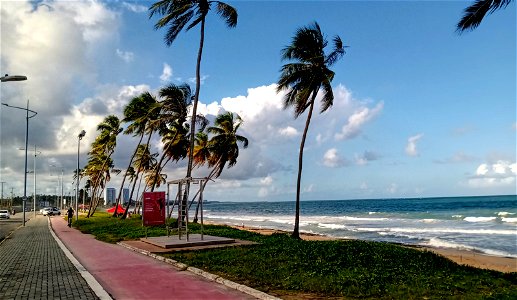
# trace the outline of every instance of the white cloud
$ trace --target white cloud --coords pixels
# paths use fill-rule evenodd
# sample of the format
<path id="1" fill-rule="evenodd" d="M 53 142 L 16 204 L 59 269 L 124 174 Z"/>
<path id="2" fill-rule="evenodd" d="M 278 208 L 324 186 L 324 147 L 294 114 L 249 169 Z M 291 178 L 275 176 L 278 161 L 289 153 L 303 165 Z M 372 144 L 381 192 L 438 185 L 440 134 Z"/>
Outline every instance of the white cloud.
<path id="1" fill-rule="evenodd" d="M 409 137 L 407 145 L 405 149 L 406 154 L 410 156 L 418 156 L 417 143 L 423 136 L 423 134 L 417 134 L 417 135 Z"/>
<path id="2" fill-rule="evenodd" d="M 172 77 L 173 73 L 172 67 L 166 63 L 163 64 L 163 69 L 162 73 L 159 78 L 163 82 L 167 82 Z"/>
<path id="3" fill-rule="evenodd" d="M 361 132 L 363 126 L 377 116 L 382 110 L 384 106 L 384 102 L 380 101 L 374 108 L 362 107 L 354 112 L 348 119 L 346 124 L 342 127 L 341 132 L 335 133 L 335 140 L 343 140 L 352 139 L 358 136 Z"/>
<path id="4" fill-rule="evenodd" d="M 204 81 L 209 78 L 209 75 L 201 75 L 200 80 L 201 85 L 202 85 L 206 82 Z M 192 77 L 188 79 L 189 82 L 193 84 L 197 83 L 196 82 L 196 78 L 194 77 Z"/>
<path id="5" fill-rule="evenodd" d="M 283 136 L 289 137 L 293 137 L 299 135 L 299 132 L 294 128 L 290 126 L 288 126 L 284 128 L 280 128 L 278 131 L 279 134 Z"/>
<path id="6" fill-rule="evenodd" d="M 328 150 L 324 153 L 323 160 L 323 165 L 333 168 L 340 167 L 344 165 L 345 165 L 345 160 L 340 157 L 336 148 L 332 148 Z"/>
<path id="7" fill-rule="evenodd" d="M 488 165 L 486 164 L 482 164 L 480 165 L 479 165 L 476 171 L 476 175 L 481 176 L 483 176 L 488 173 L 489 169 L 488 170 Z"/>
<path id="8" fill-rule="evenodd" d="M 265 178 L 260 179 L 260 183 L 263 185 L 268 186 L 272 184 L 273 183 L 273 179 L 272 177 L 268 175 L 269 176 L 263 177 Z"/>
<path id="9" fill-rule="evenodd" d="M 132 3 L 124 2 L 122 3 L 123 7 L 124 7 L 130 11 L 137 13 L 141 13 L 146 12 L 148 11 L 148 7 L 141 5 L 136 4 Z"/>
<path id="10" fill-rule="evenodd" d="M 132 62 L 134 59 L 134 53 L 127 51 L 123 51 L 119 49 L 116 49 L 116 53 L 118 57 L 119 57 L 127 63 Z"/>
<path id="11" fill-rule="evenodd" d="M 478 166 L 476 170 L 475 175 L 469 177 L 467 182 L 468 186 L 475 188 L 481 188 L 504 187 L 515 186 L 516 179 L 517 173 L 517 163 L 512 163 L 508 161 L 499 160 L 492 164 L 484 163 Z"/>

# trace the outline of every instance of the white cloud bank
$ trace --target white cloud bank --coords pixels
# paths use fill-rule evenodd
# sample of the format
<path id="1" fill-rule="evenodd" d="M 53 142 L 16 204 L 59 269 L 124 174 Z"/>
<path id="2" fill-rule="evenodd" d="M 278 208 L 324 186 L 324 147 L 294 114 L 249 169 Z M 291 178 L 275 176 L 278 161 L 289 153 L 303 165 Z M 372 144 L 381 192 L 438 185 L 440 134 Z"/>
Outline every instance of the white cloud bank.
<path id="1" fill-rule="evenodd" d="M 476 170 L 474 175 L 468 178 L 468 186 L 475 188 L 486 188 L 497 187 L 514 186 L 515 188 L 517 173 L 517 163 L 512 163 L 508 161 L 500 160 L 492 164 L 488 163 L 484 163 L 479 165 Z"/>

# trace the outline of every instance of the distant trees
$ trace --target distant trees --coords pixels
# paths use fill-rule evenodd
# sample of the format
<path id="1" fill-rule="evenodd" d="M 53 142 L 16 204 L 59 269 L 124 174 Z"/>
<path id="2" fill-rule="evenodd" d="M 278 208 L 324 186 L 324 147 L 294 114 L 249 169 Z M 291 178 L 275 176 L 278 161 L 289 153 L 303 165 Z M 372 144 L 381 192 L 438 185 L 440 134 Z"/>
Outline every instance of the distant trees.
<path id="1" fill-rule="evenodd" d="M 513 0 L 476 0 L 471 6 L 467 7 L 464 11 L 464 15 L 457 25 L 457 31 L 462 32 L 469 30 L 473 30 L 478 27 L 481 23 L 486 14 L 490 14 L 500 9 L 506 8 Z"/>
<path id="2" fill-rule="evenodd" d="M 278 81 L 277 92 L 288 91 L 284 97 L 284 108 L 294 107 L 294 115 L 296 119 L 309 108 L 299 150 L 295 216 L 295 224 L 292 236 L 299 239 L 300 195 L 301 179 L 303 160 L 303 153 L 305 142 L 313 111 L 315 101 L 319 91 L 322 90 L 321 99 L 321 112 L 325 111 L 332 106 L 334 98 L 331 83 L 334 77 L 334 72 L 328 68 L 338 61 L 345 53 L 343 44 L 339 36 L 335 36 L 332 42 L 333 49 L 330 53 L 326 54 L 324 50 L 328 44 L 328 42 L 322 33 L 319 24 L 315 22 L 313 24 L 298 29 L 295 34 L 290 45 L 282 50 L 282 60 L 293 61 L 284 65 L 281 69 L 281 75 Z"/>

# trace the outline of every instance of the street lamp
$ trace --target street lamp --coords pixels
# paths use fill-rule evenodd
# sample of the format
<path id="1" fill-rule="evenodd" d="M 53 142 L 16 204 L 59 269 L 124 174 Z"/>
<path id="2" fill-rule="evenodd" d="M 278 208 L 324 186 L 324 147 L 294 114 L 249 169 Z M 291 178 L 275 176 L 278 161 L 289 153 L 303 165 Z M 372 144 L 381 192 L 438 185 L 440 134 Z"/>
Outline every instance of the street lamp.
<path id="1" fill-rule="evenodd" d="M 79 164 L 80 146 L 80 142 L 85 135 L 85 130 L 82 130 L 78 136 L 78 143 L 77 162 L 77 170 L 76 174 L 77 178 L 76 183 L 76 201 L 75 205 L 76 221 L 78 220 L 78 211 L 79 191 L 79 183 L 80 179 L 79 168 Z"/>
<path id="2" fill-rule="evenodd" d="M 41 154 L 41 151 L 38 151 L 36 147 L 36 145 L 34 145 L 34 161 L 33 172 L 34 178 L 33 197 L 33 217 L 36 218 L 36 177 L 36 159 L 37 155 Z M 19 148 L 19 150 L 26 150 L 23 148 Z"/>
<path id="3" fill-rule="evenodd" d="M 26 111 L 26 122 L 25 145 L 25 150 L 24 173 L 24 193 L 22 205 L 23 215 L 23 226 L 25 226 L 26 219 L 25 216 L 25 211 L 27 196 L 27 157 L 28 137 L 28 133 L 29 119 L 37 115 L 37 112 L 33 111 L 29 109 L 29 100 L 27 100 L 27 107 L 25 108 L 10 105 L 5 103 L 0 103 L 3 105 L 12 108 L 20 109 Z M 16 75 L 10 76 L 7 74 L 4 75 L 6 76 L 0 77 L 0 82 L 18 81 L 22 81 L 27 80 L 27 77 L 22 75 Z M 33 115 L 29 117 L 29 112 L 33 113 Z"/>
<path id="4" fill-rule="evenodd" d="M 0 81 L 2 82 L 13 81 L 22 81 L 27 80 L 27 77 L 22 75 L 14 75 L 10 76 L 7 74 L 4 75 L 6 76 L 0 77 Z"/>

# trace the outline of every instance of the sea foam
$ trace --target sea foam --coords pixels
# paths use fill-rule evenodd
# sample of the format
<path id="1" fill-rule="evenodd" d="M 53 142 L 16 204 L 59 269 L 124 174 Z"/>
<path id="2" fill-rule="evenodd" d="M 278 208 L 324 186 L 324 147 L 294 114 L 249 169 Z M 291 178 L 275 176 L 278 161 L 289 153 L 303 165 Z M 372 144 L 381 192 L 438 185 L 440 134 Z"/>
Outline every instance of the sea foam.
<path id="1" fill-rule="evenodd" d="M 466 217 L 462 220 L 469 222 L 486 222 L 493 221 L 497 219 L 496 217 Z"/>

